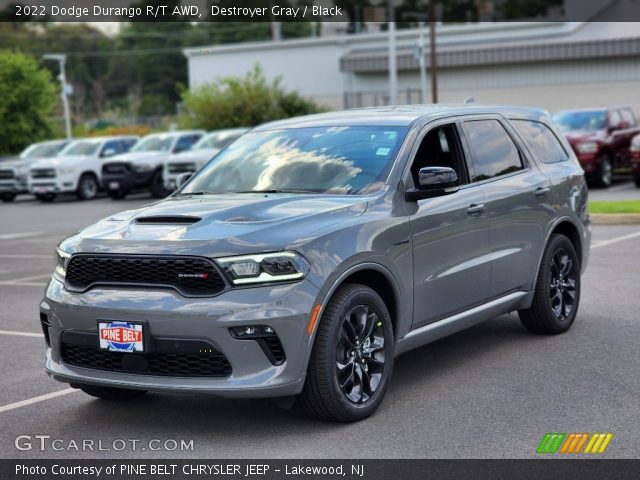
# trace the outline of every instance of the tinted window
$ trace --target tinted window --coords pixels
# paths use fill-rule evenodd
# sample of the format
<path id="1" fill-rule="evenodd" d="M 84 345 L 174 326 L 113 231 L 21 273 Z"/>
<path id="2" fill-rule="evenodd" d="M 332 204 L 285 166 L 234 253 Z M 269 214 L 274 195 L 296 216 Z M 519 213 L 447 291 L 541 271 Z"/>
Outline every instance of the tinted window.
<path id="1" fill-rule="evenodd" d="M 512 120 L 511 122 L 533 154 L 535 158 L 545 163 L 552 163 L 564 161 L 569 158 L 567 153 L 558 139 L 549 127 L 539 122 L 524 120 Z"/>
<path id="2" fill-rule="evenodd" d="M 408 128 L 391 126 L 337 126 L 333 127 L 313 127 L 251 132 L 242 136 L 221 152 L 186 185 L 183 193 L 202 191 L 215 193 L 278 190 L 299 192 L 304 191 L 339 194 L 360 194 L 378 190 L 383 186 Z"/>
<path id="3" fill-rule="evenodd" d="M 495 120 L 464 121 L 463 128 L 468 139 L 473 159 L 475 170 L 475 176 L 471 181 L 481 181 L 514 172 L 523 168 L 518 149 L 500 122 Z"/>
<path id="4" fill-rule="evenodd" d="M 191 135 L 181 136 L 178 140 L 174 148 L 174 152 L 179 152 L 189 150 L 195 142 L 197 142 L 201 137 L 201 135 L 197 134 L 195 135 Z"/>
<path id="5" fill-rule="evenodd" d="M 436 127 L 428 132 L 421 142 L 411 167 L 411 173 L 414 181 L 414 185 L 418 185 L 419 169 L 426 167 L 446 167 L 454 169 L 458 176 L 458 186 L 466 182 L 466 171 L 463 158 L 458 147 L 459 144 L 454 125 L 445 125 Z"/>
<path id="6" fill-rule="evenodd" d="M 122 150 L 120 141 L 116 140 L 111 140 L 113 141 L 106 142 L 106 143 L 102 149 L 101 154 L 101 156 L 105 156 L 108 154 L 112 156 L 113 155 L 117 155 L 115 154 L 121 153 Z"/>

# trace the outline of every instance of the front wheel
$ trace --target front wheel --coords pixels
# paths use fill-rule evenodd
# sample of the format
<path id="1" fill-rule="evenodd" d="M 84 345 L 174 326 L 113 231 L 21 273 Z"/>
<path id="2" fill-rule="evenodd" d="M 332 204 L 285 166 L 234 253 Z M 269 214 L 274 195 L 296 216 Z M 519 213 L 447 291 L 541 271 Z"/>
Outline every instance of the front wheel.
<path id="1" fill-rule="evenodd" d="M 85 173 L 80 178 L 76 194 L 79 200 L 89 200 L 93 199 L 97 196 L 98 190 L 98 183 L 96 178 L 93 174 Z"/>
<path id="2" fill-rule="evenodd" d="M 126 400 L 139 397 L 147 393 L 145 390 L 136 390 L 116 388 L 102 387 L 91 385 L 76 385 L 80 390 L 89 395 L 107 400 Z"/>
<path id="3" fill-rule="evenodd" d="M 613 169 L 609 155 L 605 154 L 602 158 L 596 175 L 596 185 L 603 188 L 607 188 L 611 186 L 612 183 Z"/>
<path id="4" fill-rule="evenodd" d="M 150 192 L 153 198 L 163 198 L 167 196 L 170 192 L 165 189 L 163 180 L 162 175 L 162 171 L 157 171 L 154 175 L 151 182 L 150 188 Z"/>
<path id="5" fill-rule="evenodd" d="M 358 421 L 372 415 L 381 403 L 390 379 L 393 366 L 393 355 L 394 337 L 391 319 L 385 304 L 378 294 L 367 286 L 356 284 L 345 284 L 338 288 L 328 304 L 319 324 L 309 363 L 308 373 L 302 395 L 302 402 L 308 412 L 314 416 L 327 420 L 346 422 Z"/>
<path id="6" fill-rule="evenodd" d="M 1 193 L 0 199 L 4 202 L 8 203 L 9 202 L 13 202 L 15 199 L 17 195 L 14 193 L 3 193 L 2 195 Z"/>
<path id="7" fill-rule="evenodd" d="M 536 284 L 533 301 L 531 307 L 518 312 L 521 320 L 526 329 L 533 333 L 540 334 L 557 334 L 567 332 L 576 318 L 580 297 L 580 267 L 578 258 L 573 245 L 568 238 L 563 235 L 556 234 L 552 236 L 544 252 Z"/>

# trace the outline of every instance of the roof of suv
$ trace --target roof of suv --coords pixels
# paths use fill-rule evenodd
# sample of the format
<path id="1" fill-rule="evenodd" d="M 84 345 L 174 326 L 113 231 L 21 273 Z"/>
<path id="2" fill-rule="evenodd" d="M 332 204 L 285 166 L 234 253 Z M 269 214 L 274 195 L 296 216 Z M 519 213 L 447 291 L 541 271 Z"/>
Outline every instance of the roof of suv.
<path id="1" fill-rule="evenodd" d="M 444 116 L 482 114 L 500 114 L 510 118 L 514 117 L 535 119 L 547 115 L 545 110 L 526 107 L 500 106 L 492 106 L 472 104 L 427 104 L 423 105 L 390 106 L 355 109 L 343 111 L 323 113 L 270 122 L 258 126 L 255 130 L 268 130 L 281 128 L 310 127 L 352 125 L 375 125 L 408 126 L 420 118 L 427 117 L 439 118 Z"/>

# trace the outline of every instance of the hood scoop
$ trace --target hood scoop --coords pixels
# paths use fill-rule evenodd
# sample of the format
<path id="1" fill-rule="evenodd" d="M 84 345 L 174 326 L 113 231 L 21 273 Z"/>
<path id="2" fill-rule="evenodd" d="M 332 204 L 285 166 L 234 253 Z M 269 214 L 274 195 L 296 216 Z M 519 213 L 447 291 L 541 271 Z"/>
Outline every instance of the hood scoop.
<path id="1" fill-rule="evenodd" d="M 174 215 L 170 216 L 153 216 L 139 217 L 135 220 L 137 224 L 148 225 L 188 225 L 193 224 L 199 222 L 203 218 L 192 216 L 187 216 Z"/>

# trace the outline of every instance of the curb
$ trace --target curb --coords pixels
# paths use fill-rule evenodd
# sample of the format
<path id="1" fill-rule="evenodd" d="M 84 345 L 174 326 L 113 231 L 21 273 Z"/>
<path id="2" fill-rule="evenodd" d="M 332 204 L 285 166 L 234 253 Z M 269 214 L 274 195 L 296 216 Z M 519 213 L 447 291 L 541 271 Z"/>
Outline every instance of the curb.
<path id="1" fill-rule="evenodd" d="M 590 214 L 593 225 L 635 225 L 640 224 L 640 214 Z"/>

